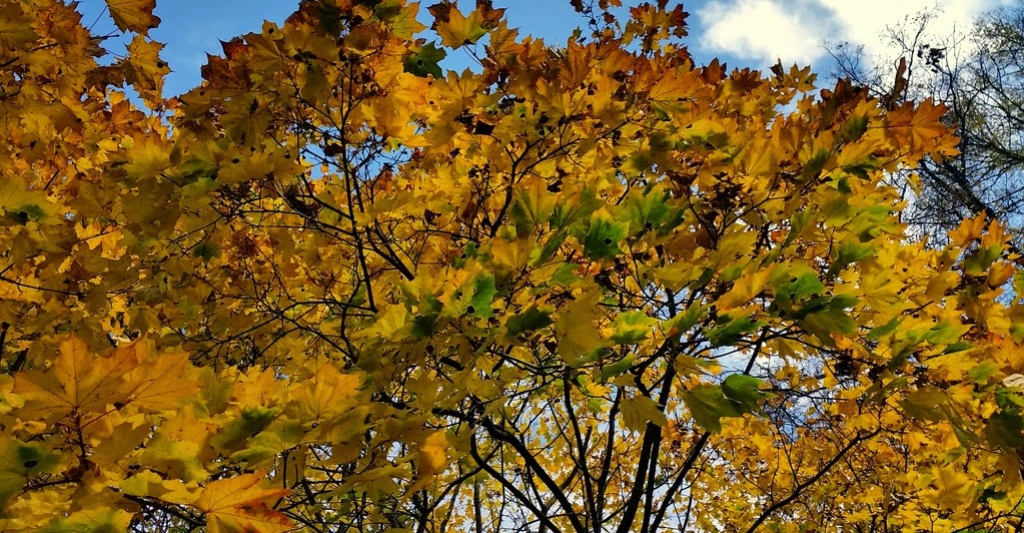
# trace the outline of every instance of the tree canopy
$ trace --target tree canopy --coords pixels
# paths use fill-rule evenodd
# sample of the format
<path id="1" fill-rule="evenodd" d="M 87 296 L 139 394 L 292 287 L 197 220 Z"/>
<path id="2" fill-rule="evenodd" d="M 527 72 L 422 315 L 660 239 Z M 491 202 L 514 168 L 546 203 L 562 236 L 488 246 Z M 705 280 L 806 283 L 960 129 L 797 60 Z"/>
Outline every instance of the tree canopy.
<path id="1" fill-rule="evenodd" d="M 620 9 L 618 0 L 572 1 L 586 27 L 558 46 L 520 34 L 488 0 L 429 6 L 397 0 L 303 0 L 291 18 L 229 41 L 202 67 L 203 84 L 175 98 L 162 94 L 162 44 L 149 39 L 155 0 L 107 0 L 110 16 L 129 42 L 125 56 L 109 54 L 83 24 L 74 2 L 7 0 L 0 10 L 0 212 L 0 531 L 418 532 L 895 531 L 1010 531 L 1024 520 L 1021 452 L 1024 448 L 1024 280 L 1003 228 L 981 216 L 961 223 L 940 248 L 909 238 L 899 216 L 905 202 L 885 177 L 956 154 L 956 142 L 935 102 L 881 102 L 847 81 L 819 90 L 810 69 L 730 70 L 718 61 L 697 66 L 684 45 L 686 11 L 663 0 Z M 477 69 L 445 71 L 442 59 L 456 48 L 472 55 Z"/>

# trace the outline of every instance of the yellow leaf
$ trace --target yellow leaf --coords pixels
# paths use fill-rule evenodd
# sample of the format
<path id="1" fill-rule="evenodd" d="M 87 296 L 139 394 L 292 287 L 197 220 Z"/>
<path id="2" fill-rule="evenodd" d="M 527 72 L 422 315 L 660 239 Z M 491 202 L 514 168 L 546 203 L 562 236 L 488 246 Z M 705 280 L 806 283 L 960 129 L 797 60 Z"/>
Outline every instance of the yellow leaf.
<path id="1" fill-rule="evenodd" d="M 624 425 L 632 431 L 644 431 L 648 423 L 652 423 L 657 426 L 664 427 L 667 423 L 667 417 L 658 404 L 650 398 L 645 396 L 638 395 L 628 398 L 624 398 L 621 402 L 620 408 Z"/>
<path id="2" fill-rule="evenodd" d="M 437 431 L 428 436 L 418 450 L 418 468 L 416 481 L 409 489 L 408 493 L 412 494 L 426 487 L 437 475 L 443 471 L 447 464 L 447 456 L 446 452 L 448 445 L 445 431 Z"/>
<path id="3" fill-rule="evenodd" d="M 25 407 L 19 411 L 19 416 L 28 419 L 39 419 L 54 421 L 72 413 L 104 413 L 109 407 L 126 402 L 128 390 L 123 376 L 137 364 L 129 357 L 113 357 L 101 358 L 91 353 L 87 345 L 78 337 L 71 337 L 60 344 L 60 351 L 51 368 L 46 371 L 36 371 L 16 374 L 14 392 L 25 396 Z"/>
<path id="4" fill-rule="evenodd" d="M 260 484 L 265 472 L 231 477 L 209 483 L 203 490 L 194 505 L 197 509 L 206 514 L 207 532 L 212 533 L 275 533 L 289 531 L 294 527 L 287 516 L 272 507 L 290 492 L 286 489 L 263 489 Z"/>
<path id="5" fill-rule="evenodd" d="M 600 289 L 595 286 L 591 286 L 577 297 L 573 302 L 561 310 L 554 326 L 558 339 L 557 351 L 560 357 L 570 365 L 584 356 L 594 349 L 606 344 L 594 322 L 604 317 L 604 313 L 599 305 L 602 295 Z"/>
<path id="6" fill-rule="evenodd" d="M 402 8 L 400 12 L 388 21 L 394 35 L 403 39 L 410 39 L 416 34 L 428 28 L 416 19 L 420 3 L 413 2 Z"/>
<path id="7" fill-rule="evenodd" d="M 157 27 L 160 22 L 160 18 L 152 14 L 157 0 L 106 0 L 107 6 L 116 25 L 122 31 L 130 31 L 147 35 L 149 30 Z"/>
<path id="8" fill-rule="evenodd" d="M 488 32 L 482 25 L 483 21 L 480 11 L 473 11 L 467 18 L 455 6 L 449 6 L 451 10 L 445 10 L 446 20 L 442 17 L 438 17 L 434 28 L 442 39 L 442 43 L 446 46 L 454 48 L 475 43 Z M 432 6 L 431 12 L 436 14 L 434 10 L 436 6 Z"/>
<path id="9" fill-rule="evenodd" d="M 164 353 L 150 356 L 147 352 L 138 360 L 141 365 L 136 368 L 127 376 L 127 380 L 134 388 L 129 397 L 128 401 L 132 406 L 152 412 L 171 410 L 180 407 L 185 401 L 193 398 L 200 390 L 200 385 L 194 374 L 194 369 L 190 363 L 188 354 L 184 352 Z M 136 342 L 133 346 L 145 347 L 144 343 Z"/>
<path id="10" fill-rule="evenodd" d="M 128 57 L 125 69 L 127 79 L 146 101 L 147 105 L 153 107 L 160 102 L 164 76 L 171 71 L 166 62 L 160 59 L 159 52 L 164 48 L 163 44 L 145 39 L 142 35 L 136 35 L 127 47 Z"/>
<path id="11" fill-rule="evenodd" d="M 323 364 L 316 372 L 311 379 L 304 382 L 299 389 L 292 394 L 292 401 L 297 412 L 295 416 L 304 423 L 315 422 L 322 422 L 350 409 L 352 405 L 352 399 L 361 383 L 359 376 L 342 374 L 333 364 Z"/>

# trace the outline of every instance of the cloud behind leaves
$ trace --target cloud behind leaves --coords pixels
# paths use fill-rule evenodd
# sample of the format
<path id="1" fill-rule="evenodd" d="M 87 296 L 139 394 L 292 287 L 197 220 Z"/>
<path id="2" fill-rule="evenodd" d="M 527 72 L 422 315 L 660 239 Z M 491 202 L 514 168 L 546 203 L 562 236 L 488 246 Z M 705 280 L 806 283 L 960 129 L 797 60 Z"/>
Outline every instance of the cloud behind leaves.
<path id="1" fill-rule="evenodd" d="M 755 67 L 767 66 L 779 59 L 785 64 L 816 64 L 828 57 L 822 44 L 847 42 L 855 46 L 863 46 L 868 57 L 886 56 L 887 42 L 881 37 L 887 27 L 900 25 L 922 11 L 938 8 L 938 14 L 929 25 L 930 33 L 937 36 L 951 35 L 955 30 L 963 30 L 973 17 L 1009 2 L 1005 0 L 985 0 L 966 2 L 950 0 L 905 0 L 898 2 L 887 0 L 860 0 L 853 2 L 830 0 L 711 0 L 696 10 L 700 47 L 710 54 L 727 54 L 741 60 L 753 62 Z"/>

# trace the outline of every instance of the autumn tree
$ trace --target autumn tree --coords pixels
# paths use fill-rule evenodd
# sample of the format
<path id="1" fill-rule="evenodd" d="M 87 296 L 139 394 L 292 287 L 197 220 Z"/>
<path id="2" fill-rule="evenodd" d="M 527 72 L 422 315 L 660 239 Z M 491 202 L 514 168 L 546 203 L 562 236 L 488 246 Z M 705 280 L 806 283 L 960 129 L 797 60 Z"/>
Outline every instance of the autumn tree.
<path id="1" fill-rule="evenodd" d="M 10 143 L 0 146 L 0 273 L 0 527 L 5 531 L 531 531 L 560 532 L 699 531 L 1010 531 L 1022 521 L 1024 282 L 1004 228 L 981 217 L 967 219 L 940 249 L 911 241 L 899 217 L 905 204 L 886 176 L 957 154 L 940 104 L 880 102 L 848 82 L 817 91 L 810 69 L 728 70 L 720 62 L 697 66 L 684 47 L 686 12 L 665 2 L 635 5 L 621 21 L 616 0 L 574 3 L 590 27 L 559 47 L 518 33 L 487 0 L 470 10 L 445 2 L 426 8 L 399 0 L 305 0 L 288 20 L 231 40 L 202 68 L 203 84 L 171 99 L 160 92 L 167 67 L 146 31 L 158 24 L 151 0 L 108 0 L 109 13 L 130 42 L 124 57 L 112 57 L 84 27 L 74 4 L 36 0 L 0 3 L 0 118 Z M 441 60 L 453 49 L 468 52 L 479 65 L 461 73 L 444 70 Z"/>
<path id="2" fill-rule="evenodd" d="M 1024 13 L 1020 6 L 1008 6 L 985 13 L 973 21 L 964 21 L 949 34 L 938 33 L 934 24 L 941 13 L 936 9 L 924 11 L 888 28 L 882 38 L 888 41 L 893 54 L 885 58 L 867 56 L 863 50 L 840 44 L 831 46 L 830 52 L 837 61 L 836 74 L 849 77 L 856 83 L 869 87 L 873 94 L 898 101 L 930 98 L 948 108 L 943 121 L 954 128 L 959 138 L 957 156 L 936 161 L 926 157 L 915 171 L 923 186 L 915 193 L 910 187 L 906 190 L 912 206 L 904 212 L 904 219 L 935 240 L 943 240 L 945 233 L 965 219 L 982 214 L 1007 226 L 1017 247 L 1024 243 L 1021 234 L 1024 197 L 1021 193 L 1021 153 L 1019 116 L 1023 94 L 1020 76 L 1021 46 L 1024 41 Z"/>

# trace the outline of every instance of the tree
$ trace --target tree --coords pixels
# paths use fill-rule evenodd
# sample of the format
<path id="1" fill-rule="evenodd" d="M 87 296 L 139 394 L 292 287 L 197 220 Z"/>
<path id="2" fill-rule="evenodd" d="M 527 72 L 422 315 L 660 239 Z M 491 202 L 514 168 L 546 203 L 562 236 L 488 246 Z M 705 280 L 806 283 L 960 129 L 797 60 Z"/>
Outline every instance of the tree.
<path id="1" fill-rule="evenodd" d="M 926 157 L 916 171 L 921 180 L 921 191 L 913 195 L 912 206 L 906 213 L 906 220 L 934 239 L 943 239 L 944 234 L 965 219 L 982 214 L 1009 227 L 1016 246 L 1021 246 L 1021 215 L 1024 210 L 1020 176 L 1021 156 L 1019 115 L 1023 95 L 1020 77 L 1021 45 L 1024 41 L 1024 8 L 1017 6 L 993 10 L 968 23 L 966 31 L 959 30 L 950 35 L 934 35 L 933 26 L 938 10 L 925 11 L 889 29 L 885 37 L 896 52 L 894 61 L 863 57 L 863 49 L 851 50 L 840 45 L 829 50 L 838 62 L 837 75 L 851 77 L 855 83 L 868 86 L 876 96 L 890 95 L 895 101 L 930 98 L 948 108 L 945 123 L 955 127 L 960 140 L 958 156 L 935 162 Z"/>
<path id="2" fill-rule="evenodd" d="M 287 21 L 227 42 L 203 69 L 204 84 L 176 98 L 162 98 L 160 46 L 145 36 L 156 20 L 151 0 L 109 1 L 115 23 L 132 36 L 127 55 L 108 62 L 71 4 L 39 0 L 4 4 L 0 24 L 3 128 L 11 142 L 0 147 L 2 229 L 0 427 L 0 526 L 8 531 L 451 531 L 995 531 L 1017 527 L 1021 520 L 1023 283 L 1002 227 L 977 216 L 958 226 L 941 249 L 907 241 L 899 191 L 885 184 L 886 174 L 956 154 L 941 104 L 881 104 L 845 81 L 815 94 L 810 69 L 729 72 L 719 62 L 697 67 L 683 45 L 686 12 L 666 3 L 635 5 L 621 22 L 609 10 L 616 1 L 576 5 L 591 21 L 591 33 L 557 47 L 518 34 L 486 0 L 468 14 L 448 2 L 430 6 L 431 30 L 418 22 L 419 4 L 396 1 L 306 0 Z M 444 72 L 439 62 L 451 49 L 464 49 L 480 62 L 477 71 Z M 139 91 L 144 109 L 116 88 L 128 85 Z"/>

